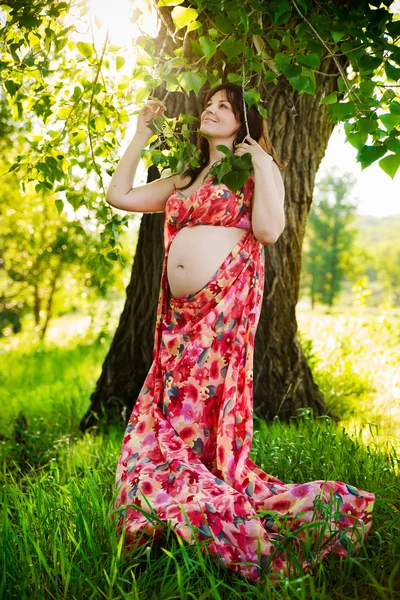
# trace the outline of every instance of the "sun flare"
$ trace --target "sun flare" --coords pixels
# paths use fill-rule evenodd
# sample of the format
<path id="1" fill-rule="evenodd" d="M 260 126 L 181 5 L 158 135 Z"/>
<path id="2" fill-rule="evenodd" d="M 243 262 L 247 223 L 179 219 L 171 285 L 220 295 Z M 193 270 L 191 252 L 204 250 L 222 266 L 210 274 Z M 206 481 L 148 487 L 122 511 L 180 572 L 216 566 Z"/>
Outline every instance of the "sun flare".
<path id="1" fill-rule="evenodd" d="M 114 0 L 111 2 L 108 0 L 88 0 L 87 4 L 93 25 L 94 32 L 97 37 L 104 38 L 108 30 L 109 39 L 111 44 L 122 46 L 129 44 L 135 38 L 143 34 L 155 36 L 157 29 L 157 19 L 154 11 L 148 2 L 144 1 L 140 2 L 129 0 Z"/>

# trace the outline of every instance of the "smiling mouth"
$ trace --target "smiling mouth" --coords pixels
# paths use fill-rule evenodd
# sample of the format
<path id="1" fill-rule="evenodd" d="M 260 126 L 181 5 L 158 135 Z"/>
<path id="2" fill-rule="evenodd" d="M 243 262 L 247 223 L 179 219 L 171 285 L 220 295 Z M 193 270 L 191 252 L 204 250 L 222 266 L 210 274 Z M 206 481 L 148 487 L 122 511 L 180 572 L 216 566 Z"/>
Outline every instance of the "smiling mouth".
<path id="1" fill-rule="evenodd" d="M 217 122 L 209 118 L 205 118 L 204 121 Z"/>

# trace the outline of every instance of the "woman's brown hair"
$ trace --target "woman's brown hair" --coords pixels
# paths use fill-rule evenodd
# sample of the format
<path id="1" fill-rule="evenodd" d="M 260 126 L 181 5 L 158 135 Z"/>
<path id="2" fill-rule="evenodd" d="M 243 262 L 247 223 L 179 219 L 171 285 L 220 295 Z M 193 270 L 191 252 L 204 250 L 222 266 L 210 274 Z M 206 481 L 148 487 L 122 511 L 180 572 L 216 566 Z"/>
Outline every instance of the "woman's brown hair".
<path id="1" fill-rule="evenodd" d="M 233 142 L 233 152 L 237 144 L 242 143 L 247 133 L 244 111 L 242 88 L 236 84 L 225 82 L 207 91 L 202 104 L 202 113 L 210 99 L 218 91 L 225 90 L 227 98 L 231 105 L 236 118 L 241 124 L 239 129 Z M 280 169 L 284 168 L 277 158 L 276 152 L 270 141 L 266 119 L 260 114 L 255 105 L 247 109 L 247 118 L 250 136 L 257 141 L 266 152 L 271 155 L 274 161 Z M 183 175 L 192 177 L 188 184 L 179 189 L 187 189 L 201 172 L 209 161 L 209 144 L 207 139 L 198 131 L 196 147 L 200 152 L 200 166 L 196 167 L 189 166 Z"/>

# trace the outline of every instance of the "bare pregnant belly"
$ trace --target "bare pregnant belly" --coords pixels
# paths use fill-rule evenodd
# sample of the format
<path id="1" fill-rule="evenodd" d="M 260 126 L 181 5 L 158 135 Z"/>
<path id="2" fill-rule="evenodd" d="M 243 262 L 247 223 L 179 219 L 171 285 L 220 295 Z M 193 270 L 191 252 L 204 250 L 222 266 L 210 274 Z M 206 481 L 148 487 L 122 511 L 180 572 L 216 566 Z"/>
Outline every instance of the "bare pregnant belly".
<path id="1" fill-rule="evenodd" d="M 185 227 L 178 232 L 170 246 L 167 263 L 167 275 L 171 296 L 178 297 L 196 293 L 206 285 L 231 251 L 247 231 L 241 228 L 220 226 L 199 225 L 191 227 Z"/>

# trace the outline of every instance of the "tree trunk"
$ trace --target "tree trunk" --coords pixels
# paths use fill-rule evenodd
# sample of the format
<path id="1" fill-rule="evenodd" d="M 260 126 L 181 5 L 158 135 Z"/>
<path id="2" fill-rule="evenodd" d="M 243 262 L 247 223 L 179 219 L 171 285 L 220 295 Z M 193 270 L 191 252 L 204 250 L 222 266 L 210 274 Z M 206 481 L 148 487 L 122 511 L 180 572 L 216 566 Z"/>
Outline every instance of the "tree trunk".
<path id="1" fill-rule="evenodd" d="M 46 309 L 45 321 L 44 322 L 40 334 L 40 338 L 43 342 L 47 329 L 48 325 L 52 317 L 53 311 L 52 312 L 53 305 L 53 301 L 57 283 L 61 275 L 63 265 L 62 261 L 62 257 L 60 257 L 60 261 L 53 275 L 48 299 Z"/>
<path id="2" fill-rule="evenodd" d="M 298 300 L 301 265 L 301 252 L 307 217 L 311 206 L 315 176 L 326 149 L 333 127 L 326 118 L 326 106 L 319 104 L 321 97 L 337 90 L 336 77 L 317 75 L 317 90 L 315 96 L 297 93 L 281 74 L 278 85 L 269 84 L 259 91 L 267 103 L 270 137 L 280 159 L 289 165 L 283 173 L 286 193 L 285 207 L 286 221 L 285 231 L 274 245 L 265 247 L 265 281 L 263 305 L 255 343 L 254 386 L 254 411 L 259 417 L 287 419 L 297 414 L 299 408 L 311 408 L 316 416 L 325 413 L 326 407 L 314 381 L 298 340 L 295 308 Z M 91 404 L 81 423 L 81 431 L 116 418 L 126 423 L 151 364 L 156 313 L 164 248 L 162 233 L 164 214 L 143 216 L 125 307 L 95 390 L 91 397 Z M 167 100 L 167 114 L 174 116 L 184 111 L 198 116 L 199 107 L 194 95 L 173 94 Z M 336 65 L 329 58 L 321 60 L 321 69 L 326 73 L 337 73 Z M 148 181 L 153 180 L 156 169 L 149 169 Z M 154 94 L 163 99 L 163 94 Z M 179 105 L 170 104 L 179 100 Z"/>

